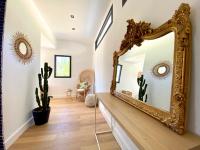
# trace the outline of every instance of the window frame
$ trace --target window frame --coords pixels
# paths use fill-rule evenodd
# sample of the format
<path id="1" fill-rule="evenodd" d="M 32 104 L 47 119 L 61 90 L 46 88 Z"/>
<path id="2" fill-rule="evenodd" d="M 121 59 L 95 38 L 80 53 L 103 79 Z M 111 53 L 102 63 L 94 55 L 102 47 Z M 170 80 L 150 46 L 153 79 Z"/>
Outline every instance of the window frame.
<path id="1" fill-rule="evenodd" d="M 72 57 L 68 55 L 54 55 L 54 78 L 71 78 L 72 70 Z M 57 65 L 56 61 L 57 57 L 65 57 L 69 58 L 70 62 L 69 67 L 70 67 L 69 71 L 70 70 L 69 76 L 60 76 L 56 75 L 57 66 L 56 63 Z"/>
<path id="2" fill-rule="evenodd" d="M 122 0 L 122 8 L 124 6 L 127 1 L 128 0 Z"/>
<path id="3" fill-rule="evenodd" d="M 106 34 L 110 28 L 113 23 L 113 5 L 112 5 L 107 15 L 101 28 L 95 41 L 95 50 L 96 50 L 104 38 Z M 107 24 L 110 17 L 111 17 L 111 22 L 106 30 L 104 34 L 100 40 L 99 42 L 100 35 L 101 36 L 104 29 Z"/>

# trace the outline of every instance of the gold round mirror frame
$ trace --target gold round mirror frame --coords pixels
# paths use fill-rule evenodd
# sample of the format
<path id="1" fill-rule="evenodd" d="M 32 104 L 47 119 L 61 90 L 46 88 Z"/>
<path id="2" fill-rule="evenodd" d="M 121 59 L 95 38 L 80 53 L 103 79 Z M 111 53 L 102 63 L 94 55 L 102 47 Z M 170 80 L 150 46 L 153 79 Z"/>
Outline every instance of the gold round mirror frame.
<path id="1" fill-rule="evenodd" d="M 166 63 L 160 63 L 156 65 L 155 65 L 152 70 L 153 74 L 154 76 L 155 74 L 155 76 L 160 78 L 165 77 L 169 74 L 170 70 L 170 66 Z M 166 69 L 162 72 L 158 71 L 161 69 L 163 68 Z"/>
<path id="2" fill-rule="evenodd" d="M 13 48 L 17 57 L 18 57 L 19 61 L 23 63 L 24 64 L 26 64 L 30 62 L 32 57 L 32 48 L 30 43 L 27 38 L 23 33 L 17 32 L 13 37 Z M 25 50 L 23 50 L 20 48 L 22 44 L 25 45 Z"/>

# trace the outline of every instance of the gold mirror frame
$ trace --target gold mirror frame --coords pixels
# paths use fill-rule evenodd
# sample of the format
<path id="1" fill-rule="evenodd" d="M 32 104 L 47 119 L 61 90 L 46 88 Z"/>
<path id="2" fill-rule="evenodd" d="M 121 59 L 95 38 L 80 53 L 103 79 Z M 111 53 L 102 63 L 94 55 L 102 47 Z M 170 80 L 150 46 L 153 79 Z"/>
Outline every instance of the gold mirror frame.
<path id="1" fill-rule="evenodd" d="M 150 23 L 143 22 L 135 23 L 133 19 L 126 21 L 128 22 L 127 31 L 122 42 L 119 50 L 113 53 L 113 77 L 110 91 L 112 95 L 113 95 L 133 106 L 153 117 L 157 119 L 179 134 L 183 134 L 185 130 L 186 122 L 185 124 L 186 116 L 186 103 L 188 99 L 189 91 L 189 85 L 191 57 L 191 35 L 192 31 L 191 24 L 189 17 L 190 13 L 190 7 L 188 4 L 182 3 L 179 8 L 175 13 L 172 18 L 158 28 L 154 29 L 150 28 Z M 124 54 L 134 46 L 134 45 L 141 46 L 143 41 L 146 39 L 148 40 L 155 39 L 164 35 L 165 35 L 171 31 L 175 33 L 174 61 L 173 72 L 172 84 L 171 101 L 170 111 L 169 112 L 161 110 L 152 106 L 148 105 L 143 102 L 134 99 L 130 97 L 125 94 L 120 93 L 116 91 L 116 79 L 115 81 L 116 76 L 118 60 L 120 56 Z"/>

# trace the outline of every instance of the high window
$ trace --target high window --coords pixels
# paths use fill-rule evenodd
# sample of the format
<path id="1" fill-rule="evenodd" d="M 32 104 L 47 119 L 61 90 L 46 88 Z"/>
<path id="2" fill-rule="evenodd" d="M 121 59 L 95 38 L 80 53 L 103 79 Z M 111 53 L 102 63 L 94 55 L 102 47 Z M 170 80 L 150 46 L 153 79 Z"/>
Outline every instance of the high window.
<path id="1" fill-rule="evenodd" d="M 113 4 L 110 9 L 104 22 L 100 30 L 96 40 L 95 43 L 95 48 L 96 50 L 103 39 L 108 30 L 112 24 L 113 22 Z"/>

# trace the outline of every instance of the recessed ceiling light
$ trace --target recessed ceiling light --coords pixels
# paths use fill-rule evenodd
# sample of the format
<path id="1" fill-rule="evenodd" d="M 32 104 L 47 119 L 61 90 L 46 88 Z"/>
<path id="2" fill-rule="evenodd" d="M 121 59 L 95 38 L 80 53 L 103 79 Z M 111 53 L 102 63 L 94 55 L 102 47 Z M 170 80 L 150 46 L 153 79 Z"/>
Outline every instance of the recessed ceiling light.
<path id="1" fill-rule="evenodd" d="M 75 30 L 75 28 L 72 28 L 72 30 Z"/>
<path id="2" fill-rule="evenodd" d="M 70 16 L 73 20 L 75 17 L 72 13 Z"/>

